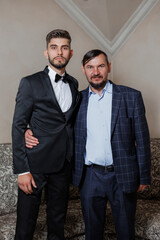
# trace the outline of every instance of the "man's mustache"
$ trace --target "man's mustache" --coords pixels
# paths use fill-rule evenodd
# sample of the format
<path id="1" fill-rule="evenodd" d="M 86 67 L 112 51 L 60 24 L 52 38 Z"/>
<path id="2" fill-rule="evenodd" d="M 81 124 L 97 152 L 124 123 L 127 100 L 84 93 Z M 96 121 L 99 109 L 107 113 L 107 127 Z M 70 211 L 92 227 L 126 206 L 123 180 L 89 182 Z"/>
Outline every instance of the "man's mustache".
<path id="1" fill-rule="evenodd" d="M 98 74 L 99 75 L 93 75 L 91 78 L 91 79 L 96 78 L 103 78 L 103 76 L 102 76 Z"/>
<path id="2" fill-rule="evenodd" d="M 53 59 L 54 60 L 58 58 L 61 58 L 65 60 L 67 59 L 61 56 L 58 56 Z"/>

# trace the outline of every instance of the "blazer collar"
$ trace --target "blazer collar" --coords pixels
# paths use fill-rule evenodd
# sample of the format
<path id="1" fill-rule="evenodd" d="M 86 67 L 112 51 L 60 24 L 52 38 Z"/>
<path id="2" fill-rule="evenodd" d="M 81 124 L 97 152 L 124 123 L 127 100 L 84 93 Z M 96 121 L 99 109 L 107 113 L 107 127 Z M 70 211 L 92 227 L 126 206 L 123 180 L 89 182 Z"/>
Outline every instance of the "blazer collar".
<path id="1" fill-rule="evenodd" d="M 112 107 L 111 124 L 111 138 L 117 121 L 121 100 L 121 94 L 119 86 L 115 84 L 111 81 L 109 80 L 112 85 L 113 83 L 112 98 Z M 83 99 L 82 103 L 80 104 L 83 104 L 82 107 L 85 111 L 83 113 L 85 117 L 85 120 L 87 115 L 87 110 L 89 95 L 89 87 L 86 88 L 86 89 L 82 91 Z"/>
<path id="2" fill-rule="evenodd" d="M 77 87 L 72 79 L 72 78 L 66 71 L 66 76 L 65 76 L 69 84 L 71 90 L 72 96 L 72 107 L 75 107 L 79 101 L 79 96 Z M 47 92 L 53 97 L 53 101 L 56 102 L 60 112 L 62 112 L 60 107 L 57 101 L 52 85 L 48 74 L 49 72 L 48 66 L 46 66 L 44 70 L 45 75 L 44 79 L 45 78 L 44 88 L 45 90 L 47 85 Z"/>
<path id="3" fill-rule="evenodd" d="M 65 77 L 69 83 L 71 81 L 70 76 L 66 71 L 65 73 Z M 44 71 L 48 76 L 49 70 L 48 66 L 47 65 L 44 70 Z"/>
<path id="4" fill-rule="evenodd" d="M 119 86 L 115 84 L 110 81 L 113 85 L 112 101 L 112 109 L 111 124 L 111 137 L 112 137 L 114 130 L 117 120 L 120 106 L 121 100 L 121 96 L 122 98 Z"/>
<path id="5" fill-rule="evenodd" d="M 43 72 L 42 80 L 44 89 L 46 93 L 46 95 L 51 96 L 53 100 L 54 104 L 55 102 L 60 113 L 62 113 L 61 109 L 56 98 L 51 82 L 49 75 L 48 76 L 49 71 L 48 66 L 46 66 Z"/>
<path id="6" fill-rule="evenodd" d="M 44 70 L 44 71 L 48 76 L 49 71 L 48 66 L 46 66 Z"/>

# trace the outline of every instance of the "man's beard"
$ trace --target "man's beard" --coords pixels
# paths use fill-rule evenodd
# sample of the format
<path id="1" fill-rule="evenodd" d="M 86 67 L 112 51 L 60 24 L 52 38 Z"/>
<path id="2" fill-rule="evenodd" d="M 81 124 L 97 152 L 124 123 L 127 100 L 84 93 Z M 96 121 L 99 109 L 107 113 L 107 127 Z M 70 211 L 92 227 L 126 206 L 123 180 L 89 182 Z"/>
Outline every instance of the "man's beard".
<path id="1" fill-rule="evenodd" d="M 106 81 L 103 80 L 101 83 L 96 84 L 92 82 L 90 82 L 90 84 L 93 88 L 97 90 L 103 88 L 105 86 L 106 82 Z"/>
<path id="2" fill-rule="evenodd" d="M 105 78 L 102 82 L 95 84 L 97 83 L 89 82 L 92 87 L 97 90 L 100 89 L 102 89 L 106 84 L 107 80 Z M 95 76 L 91 77 L 94 78 L 94 77 Z M 99 76 L 100 78 L 102 77 L 100 76 Z M 97 77 L 96 75 L 95 77 Z"/>
<path id="3" fill-rule="evenodd" d="M 54 63 L 54 58 L 52 61 L 50 58 L 48 59 L 50 64 L 55 68 L 57 69 L 61 69 L 65 68 L 69 61 L 69 59 L 64 58 L 62 59 L 65 59 L 65 63 Z"/>

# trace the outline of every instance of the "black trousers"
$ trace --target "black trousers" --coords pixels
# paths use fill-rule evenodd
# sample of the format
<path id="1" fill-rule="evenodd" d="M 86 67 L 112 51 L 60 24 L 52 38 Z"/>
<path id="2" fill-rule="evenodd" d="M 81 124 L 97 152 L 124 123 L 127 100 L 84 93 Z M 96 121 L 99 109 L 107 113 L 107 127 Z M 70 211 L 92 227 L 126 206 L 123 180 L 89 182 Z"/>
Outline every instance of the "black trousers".
<path id="1" fill-rule="evenodd" d="M 66 163 L 64 167 L 61 171 L 57 173 L 47 174 L 33 174 L 33 177 L 36 183 L 38 188 L 34 190 L 33 194 L 29 195 L 25 194 L 22 190 L 18 190 L 17 216 L 17 222 L 16 227 L 15 240 L 32 240 L 36 224 L 37 216 L 38 216 L 39 208 L 41 201 L 42 189 L 45 188 L 46 204 L 47 219 L 47 223 L 48 231 L 47 240 L 64 240 L 64 227 L 68 202 L 69 186 L 71 174 L 70 164 Z"/>
<path id="2" fill-rule="evenodd" d="M 135 217 L 137 197 L 136 193 L 132 193 L 128 194 L 123 192 L 120 186 L 118 185 L 115 174 L 114 172 L 106 172 L 90 167 L 86 167 L 84 176 L 84 180 L 80 189 L 80 193 L 81 199 L 82 209 L 85 222 L 85 240 L 103 240 L 104 236 L 105 223 L 106 217 L 106 211 L 107 203 L 109 200 L 111 207 L 117 236 L 117 240 L 135 240 L 134 224 L 135 226 Z"/>

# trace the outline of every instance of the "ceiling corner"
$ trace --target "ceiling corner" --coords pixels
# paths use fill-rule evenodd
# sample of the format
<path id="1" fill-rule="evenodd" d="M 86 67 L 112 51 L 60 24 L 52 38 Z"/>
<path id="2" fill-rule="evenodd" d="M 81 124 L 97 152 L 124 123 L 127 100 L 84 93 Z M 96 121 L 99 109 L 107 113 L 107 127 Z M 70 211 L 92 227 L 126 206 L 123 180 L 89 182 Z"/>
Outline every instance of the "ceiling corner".
<path id="1" fill-rule="evenodd" d="M 98 45 L 98 46 L 106 52 L 111 59 L 117 54 L 120 49 L 125 43 L 136 29 L 149 13 L 152 9 L 158 2 L 160 0 L 143 0 L 142 2 L 136 10 L 114 38 L 111 42 L 107 38 L 97 27 L 79 8 L 72 0 L 55 0 L 56 3 L 74 20 Z"/>

